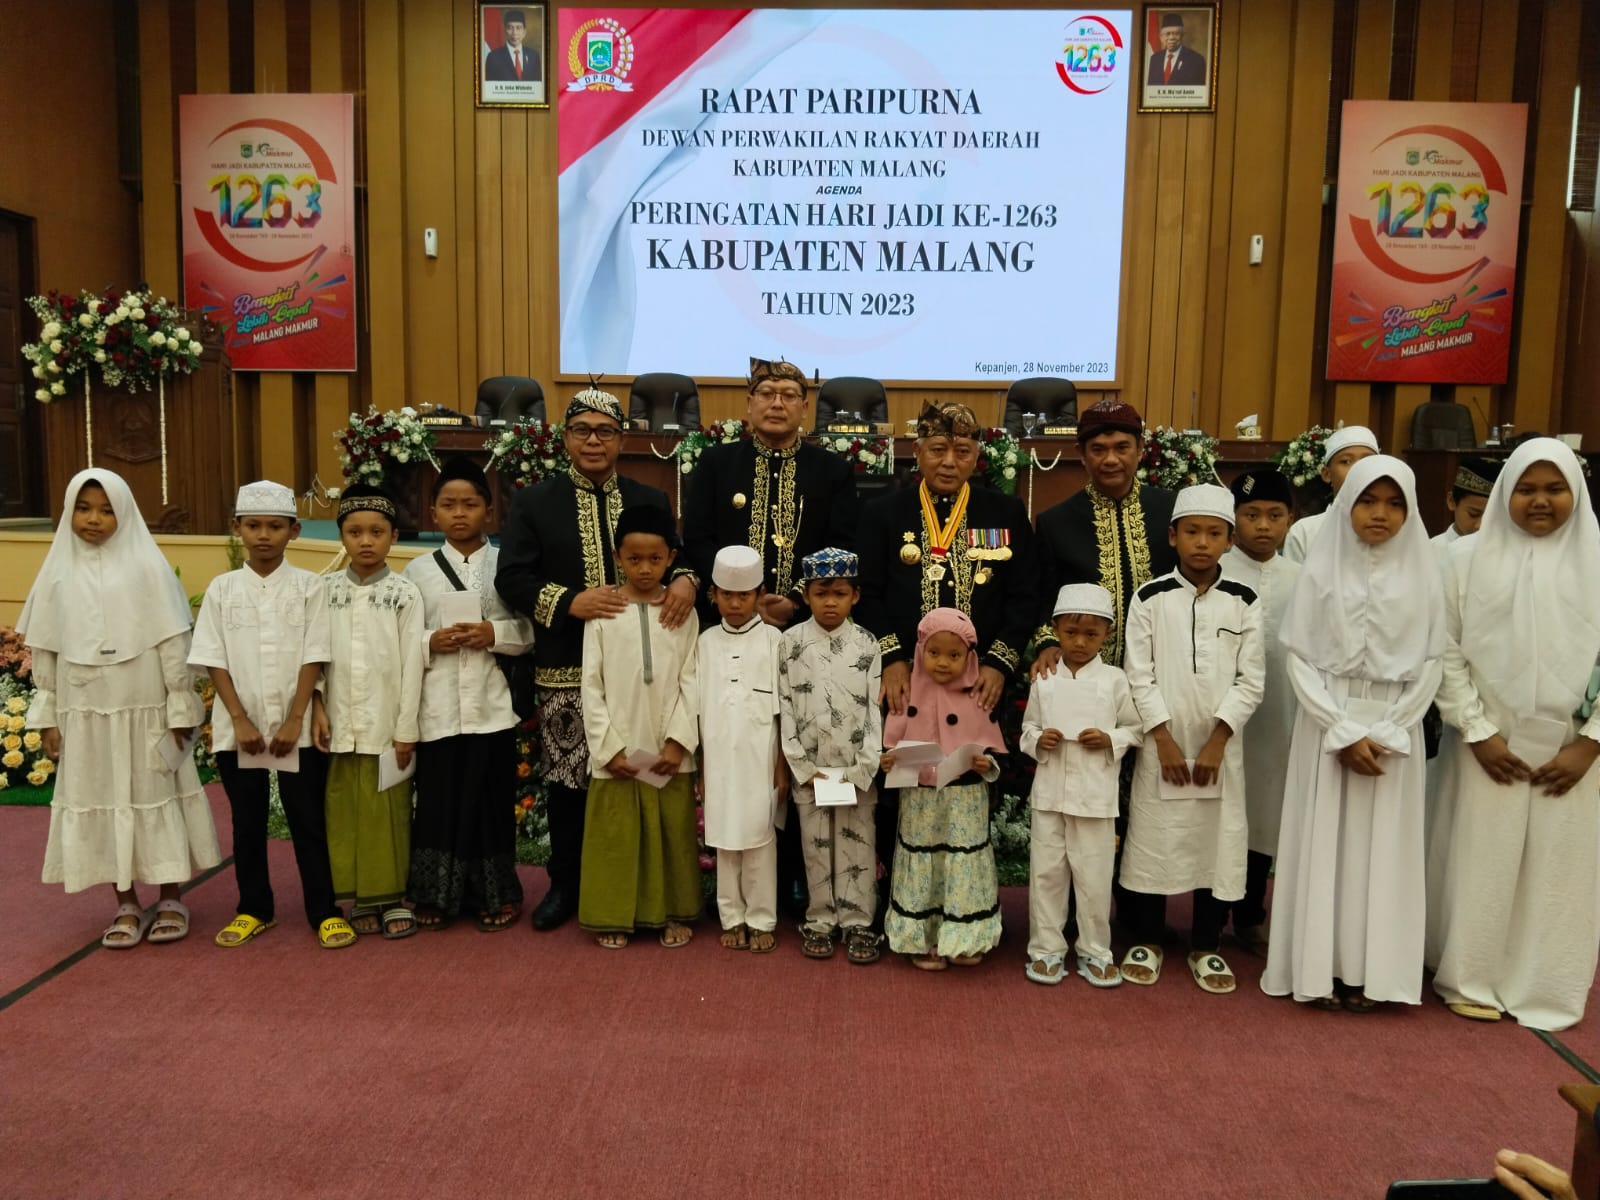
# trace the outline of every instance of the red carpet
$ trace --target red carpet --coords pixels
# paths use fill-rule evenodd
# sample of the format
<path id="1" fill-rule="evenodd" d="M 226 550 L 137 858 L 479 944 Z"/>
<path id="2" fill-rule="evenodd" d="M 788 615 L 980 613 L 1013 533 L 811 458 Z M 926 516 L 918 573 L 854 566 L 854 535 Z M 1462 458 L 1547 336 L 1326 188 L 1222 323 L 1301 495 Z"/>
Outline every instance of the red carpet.
<path id="1" fill-rule="evenodd" d="M 889 958 L 869 969 L 803 960 L 792 932 L 770 958 L 723 952 L 706 924 L 691 947 L 670 952 L 643 938 L 623 952 L 601 952 L 581 932 L 480 934 L 469 924 L 391 944 L 372 937 L 341 953 L 319 951 L 300 919 L 289 844 L 272 846 L 281 925 L 238 951 L 213 948 L 209 935 L 232 915 L 232 875 L 226 872 L 189 894 L 197 931 L 183 944 L 95 953 L 0 1013 L 0 1193 L 23 1196 L 394 1197 L 449 1194 L 580 1196 L 919 1196 L 1378 1197 L 1392 1177 L 1482 1174 L 1495 1148 L 1508 1144 L 1567 1163 L 1571 1118 L 1554 1089 L 1576 1073 L 1524 1029 L 1462 1023 L 1438 1006 L 1362 1017 L 1318 1013 L 1260 994 L 1256 962 L 1233 954 L 1243 985 L 1233 998 L 1200 994 L 1177 957 L 1158 987 L 1097 992 L 1076 979 L 1052 990 L 1028 984 L 1020 973 L 1026 897 L 1006 894 L 1008 942 L 984 967 L 929 977 Z M 42 957 L 46 933 L 74 949 L 86 918 L 54 888 L 18 884 L 12 858 L 34 852 L 21 813 L 0 809 L 7 914 L 29 913 L 28 953 Z M 527 871 L 531 900 L 543 890 L 543 873 Z"/>

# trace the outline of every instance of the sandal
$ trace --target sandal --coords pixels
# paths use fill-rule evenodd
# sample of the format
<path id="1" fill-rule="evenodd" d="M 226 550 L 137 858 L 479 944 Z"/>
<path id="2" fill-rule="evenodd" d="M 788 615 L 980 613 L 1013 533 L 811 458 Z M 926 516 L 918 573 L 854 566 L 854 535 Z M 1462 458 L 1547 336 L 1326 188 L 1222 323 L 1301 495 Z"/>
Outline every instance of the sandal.
<path id="1" fill-rule="evenodd" d="M 594 938 L 596 945 L 603 949 L 614 950 L 619 950 L 626 947 L 630 940 L 628 934 L 620 932 L 596 934 Z"/>
<path id="2" fill-rule="evenodd" d="M 151 944 L 173 942 L 183 939 L 189 933 L 190 917 L 189 911 L 183 903 L 175 899 L 160 900 L 155 907 L 155 920 L 147 935 L 147 939 Z"/>
<path id="3" fill-rule="evenodd" d="M 506 904 L 491 912 L 480 913 L 476 923 L 478 930 L 484 932 L 496 932 L 505 930 L 517 923 L 522 912 L 518 905 Z M 436 928 L 443 928 L 442 924 Z"/>
<path id="4" fill-rule="evenodd" d="M 1025 967 L 1025 977 L 1035 983 L 1048 986 L 1060 985 L 1064 978 L 1064 961 L 1061 955 L 1052 954 L 1036 959 L 1031 959 Z"/>
<path id="5" fill-rule="evenodd" d="M 381 909 L 375 907 L 355 908 L 351 914 L 350 923 L 355 933 L 363 936 L 381 934 L 383 929 L 380 917 Z"/>
<path id="6" fill-rule="evenodd" d="M 384 911 L 381 916 L 382 928 L 382 935 L 385 940 L 399 940 L 415 935 L 419 927 L 411 909 L 397 905 Z M 400 925 L 399 929 L 391 929 L 392 924 Z"/>
<path id="7" fill-rule="evenodd" d="M 763 954 L 772 953 L 777 948 L 777 941 L 775 930 L 757 930 L 751 929 L 749 933 L 748 949 L 751 954 Z"/>
<path id="8" fill-rule="evenodd" d="M 953 965 L 967 968 L 974 967 L 981 964 L 986 956 L 982 953 L 967 955 L 957 955 L 949 957 L 949 962 Z"/>
<path id="9" fill-rule="evenodd" d="M 1132 947 L 1123 958 L 1120 968 L 1122 977 L 1126 982 L 1140 986 L 1152 986 L 1159 981 L 1163 960 L 1163 952 L 1159 947 L 1148 944 L 1140 944 Z"/>
<path id="10" fill-rule="evenodd" d="M 688 926 L 679 922 L 669 922 L 661 931 L 658 937 L 659 944 L 665 948 L 681 948 L 689 944 L 693 936 L 693 930 Z"/>
<path id="11" fill-rule="evenodd" d="M 1216 952 L 1191 952 L 1187 958 L 1188 965 L 1195 982 L 1204 991 L 1211 994 L 1230 994 L 1236 990 L 1237 982 L 1235 975 L 1224 959 Z"/>
<path id="12" fill-rule="evenodd" d="M 1080 953 L 1077 959 L 1077 973 L 1091 985 L 1102 988 L 1109 988 L 1119 986 L 1124 982 L 1123 975 L 1115 962 L 1109 958 L 1099 959 L 1086 957 Z"/>
<path id="13" fill-rule="evenodd" d="M 262 920 L 249 914 L 241 913 L 214 937 L 215 945 L 227 948 L 235 947 L 241 945 L 276 925 L 273 919 Z"/>
<path id="14" fill-rule="evenodd" d="M 1371 1000 L 1362 991 L 1353 990 L 1343 997 L 1343 1006 L 1346 1011 L 1359 1014 L 1369 1014 L 1378 1010 L 1379 1002 Z"/>
<path id="15" fill-rule="evenodd" d="M 921 970 L 932 972 L 943 971 L 950 965 L 946 958 L 935 953 L 930 954 L 918 955 L 911 958 L 912 965 Z"/>
<path id="16" fill-rule="evenodd" d="M 881 935 L 873 932 L 870 928 L 862 926 L 849 928 L 844 934 L 844 944 L 848 960 L 855 965 L 866 965 L 876 962 L 880 957 L 880 949 Z"/>
<path id="17" fill-rule="evenodd" d="M 1344 1008 L 1343 1002 L 1337 994 L 1332 993 L 1314 999 L 1308 1002 L 1319 1010 L 1331 1012 L 1342 1012 Z"/>
<path id="18" fill-rule="evenodd" d="M 123 903 L 118 906 L 112 923 L 104 930 L 100 940 L 101 946 L 108 949 L 129 949 L 137 945 L 144 937 L 154 918 L 153 913 L 145 911 L 136 903 Z M 135 918 L 137 923 L 127 924 L 124 919 L 130 917 Z"/>
<path id="19" fill-rule="evenodd" d="M 816 959 L 830 959 L 835 951 L 832 930 L 814 929 L 802 927 L 802 952 L 804 956 Z"/>
<path id="20" fill-rule="evenodd" d="M 419 907 L 413 910 L 413 917 L 420 929 L 430 931 L 442 931 L 450 926 L 453 920 L 437 908 L 429 907 Z M 482 918 L 480 913 L 480 928 Z"/>
<path id="21" fill-rule="evenodd" d="M 348 921 L 341 917 L 334 917 L 323 920 L 318 927 L 319 944 L 322 948 L 337 949 L 351 945 L 357 940 L 357 934 Z"/>
<path id="22" fill-rule="evenodd" d="M 1503 1015 L 1502 1011 L 1493 1007 L 1466 1002 L 1447 1003 L 1449 1011 L 1466 1019 L 1484 1022 L 1497 1022 L 1501 1020 Z"/>
<path id="23" fill-rule="evenodd" d="M 723 930 L 720 936 L 720 943 L 723 948 L 734 950 L 743 950 L 748 947 L 747 932 L 747 926 L 740 924 L 733 927 Z"/>

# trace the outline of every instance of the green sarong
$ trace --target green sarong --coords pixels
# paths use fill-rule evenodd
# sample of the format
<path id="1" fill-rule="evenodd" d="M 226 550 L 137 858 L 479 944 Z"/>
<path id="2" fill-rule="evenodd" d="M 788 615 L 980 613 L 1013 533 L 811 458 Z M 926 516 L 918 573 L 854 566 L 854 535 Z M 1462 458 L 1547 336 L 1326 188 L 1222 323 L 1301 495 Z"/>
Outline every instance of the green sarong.
<path id="1" fill-rule="evenodd" d="M 326 819 L 329 857 L 336 900 L 354 900 L 357 907 L 393 905 L 404 897 L 409 869 L 413 782 L 409 779 L 384 791 L 378 791 L 378 756 L 350 753 L 329 755 L 326 795 Z"/>
<path id="2" fill-rule="evenodd" d="M 631 932 L 638 928 L 661 928 L 671 921 L 694 921 L 702 906 L 694 798 L 689 775 L 679 774 L 661 789 L 629 779 L 591 779 L 587 795 L 578 915 L 581 927 L 594 932 Z"/>

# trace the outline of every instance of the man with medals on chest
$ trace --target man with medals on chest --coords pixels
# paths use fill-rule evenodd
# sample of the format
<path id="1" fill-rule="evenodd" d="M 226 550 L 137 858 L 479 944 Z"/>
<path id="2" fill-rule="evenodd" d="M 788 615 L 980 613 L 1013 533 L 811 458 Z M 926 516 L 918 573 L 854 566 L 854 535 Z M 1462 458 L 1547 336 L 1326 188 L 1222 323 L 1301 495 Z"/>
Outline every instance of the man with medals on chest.
<path id="1" fill-rule="evenodd" d="M 551 837 L 550 890 L 531 916 L 535 930 L 553 930 L 577 910 L 589 761 L 581 702 L 581 676 L 584 621 L 613 618 L 628 607 L 617 587 L 614 528 L 624 508 L 649 504 L 671 512 L 666 493 L 615 473 L 625 416 L 617 397 L 592 386 L 576 394 L 566 411 L 563 441 L 572 464 L 567 473 L 549 476 L 515 496 L 503 535 L 495 587 L 512 610 L 535 621 L 534 660 L 540 733 L 540 773 L 548 785 L 547 812 Z M 665 627 L 675 628 L 691 618 L 699 584 L 689 567 L 674 571 L 659 616 Z"/>
<path id="2" fill-rule="evenodd" d="M 1038 616 L 1038 575 L 1032 533 L 1023 505 L 1015 498 L 969 481 L 981 460 L 976 417 L 967 405 L 950 402 L 928 405 L 918 419 L 916 452 L 920 483 L 876 500 L 864 509 L 857 542 L 860 565 L 859 623 L 879 637 L 883 661 L 883 694 L 894 712 L 906 710 L 918 622 L 931 610 L 942 607 L 956 608 L 970 616 L 977 631 L 981 675 L 973 693 L 985 710 L 992 710 L 1018 663 Z"/>
<path id="3" fill-rule="evenodd" d="M 1173 570 L 1177 561 L 1167 535 L 1176 496 L 1172 492 L 1139 483 L 1136 473 L 1142 452 L 1143 421 L 1137 411 L 1122 402 L 1104 398 L 1080 414 L 1078 440 L 1089 481 L 1084 490 L 1038 514 L 1037 533 L 1041 604 L 1036 638 L 1040 648 L 1033 672 L 1053 671 L 1061 653 L 1050 624 L 1051 601 L 1062 585 L 1095 582 L 1111 593 L 1118 618 L 1102 649 L 1102 657 L 1113 666 L 1123 665 L 1125 615 L 1138 587 Z"/>
<path id="4" fill-rule="evenodd" d="M 808 404 L 806 375 L 791 362 L 751 359 L 746 417 L 752 436 L 743 442 L 706 447 L 690 478 L 684 505 L 684 545 L 687 558 L 701 578 L 708 578 L 717 553 L 729 545 L 748 545 L 763 555 L 766 594 L 758 601 L 761 618 L 781 629 L 808 615 L 801 601 L 800 564 L 804 557 L 826 547 L 853 548 L 857 515 L 854 469 L 847 459 L 800 439 L 800 428 Z"/>

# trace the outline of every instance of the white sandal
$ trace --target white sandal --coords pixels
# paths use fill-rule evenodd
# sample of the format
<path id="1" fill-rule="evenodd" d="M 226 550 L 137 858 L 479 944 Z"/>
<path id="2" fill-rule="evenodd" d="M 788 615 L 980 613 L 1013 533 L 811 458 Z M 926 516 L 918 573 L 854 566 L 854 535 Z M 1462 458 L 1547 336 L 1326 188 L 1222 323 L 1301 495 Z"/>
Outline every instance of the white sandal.
<path id="1" fill-rule="evenodd" d="M 1121 965 L 1121 976 L 1125 982 L 1139 986 L 1152 986 L 1159 981 L 1163 962 L 1163 952 L 1159 947 L 1148 944 L 1140 944 L 1132 947 L 1123 958 Z M 1128 973 L 1129 966 L 1147 969 L 1153 973 L 1149 979 L 1142 979 Z"/>
<path id="2" fill-rule="evenodd" d="M 1043 985 L 1052 986 L 1060 984 L 1065 977 L 1063 955 L 1051 954 L 1036 959 L 1030 958 L 1025 968 L 1025 975 L 1030 981 Z"/>
<path id="3" fill-rule="evenodd" d="M 147 935 L 147 939 L 151 944 L 174 942 L 187 937 L 190 925 L 190 912 L 183 903 L 175 899 L 159 901 L 155 907 L 155 920 Z"/>
<path id="4" fill-rule="evenodd" d="M 121 903 L 112 922 L 104 931 L 100 940 L 101 947 L 114 950 L 130 949 L 142 941 L 154 918 L 154 914 L 133 903 Z M 138 918 L 137 927 L 119 923 L 125 916 L 134 916 Z"/>
<path id="5" fill-rule="evenodd" d="M 1099 959 L 1086 957 L 1080 953 L 1077 958 L 1077 973 L 1093 986 L 1101 988 L 1110 988 L 1120 986 L 1124 981 L 1124 977 L 1112 958 Z M 1104 974 L 1097 975 L 1096 970 Z"/>
<path id="6" fill-rule="evenodd" d="M 1188 964 L 1196 984 L 1204 991 L 1211 994 L 1229 994 L 1236 990 L 1237 983 L 1233 972 L 1224 959 L 1217 952 L 1195 952 L 1188 955 Z M 1223 977 L 1227 981 L 1225 985 L 1212 984 L 1207 982 L 1208 977 Z"/>

